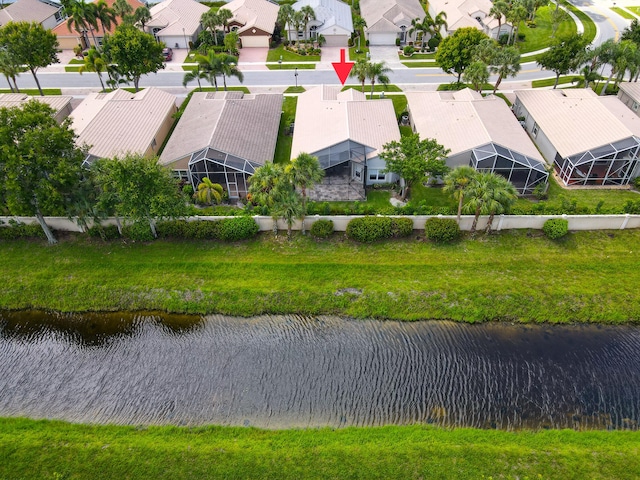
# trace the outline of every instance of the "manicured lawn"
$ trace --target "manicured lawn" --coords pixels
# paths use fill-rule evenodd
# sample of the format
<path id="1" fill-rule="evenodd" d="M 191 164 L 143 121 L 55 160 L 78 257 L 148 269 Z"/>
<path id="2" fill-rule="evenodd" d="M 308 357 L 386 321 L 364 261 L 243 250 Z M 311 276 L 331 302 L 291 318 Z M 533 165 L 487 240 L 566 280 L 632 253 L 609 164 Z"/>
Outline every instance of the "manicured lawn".
<path id="1" fill-rule="evenodd" d="M 291 123 L 294 123 L 297 101 L 297 97 L 284 97 L 282 110 L 283 112 L 281 116 L 278 137 L 275 154 L 274 163 L 288 163 L 291 158 L 292 135 L 285 135 Z"/>
<path id="2" fill-rule="evenodd" d="M 424 61 L 412 62 L 408 62 L 404 61 L 406 62 L 400 62 L 404 65 L 409 68 L 423 68 L 436 67 L 437 63 L 434 61 Z"/>
<path id="3" fill-rule="evenodd" d="M 302 93 L 306 91 L 304 87 L 300 86 L 297 87 L 293 86 L 289 86 L 291 87 L 287 87 L 284 92 L 285 94 L 296 93 Z"/>
<path id="4" fill-rule="evenodd" d="M 633 20 L 637 18 L 637 17 L 622 9 L 623 8 L 616 7 L 612 7 L 611 10 L 613 11 L 624 18 L 629 20 Z"/>
<path id="5" fill-rule="evenodd" d="M 300 55 L 296 53 L 291 52 L 287 50 L 281 45 L 277 46 L 279 47 L 273 49 L 269 49 L 267 58 L 267 62 L 278 62 L 281 58 L 283 62 L 294 62 L 307 61 L 316 62 L 320 61 L 320 55 Z"/>
<path id="6" fill-rule="evenodd" d="M 71 65 L 82 65 L 84 64 L 84 60 L 83 59 L 73 58 L 69 61 L 70 66 Z"/>
<path id="7" fill-rule="evenodd" d="M 316 68 L 316 65 L 313 63 L 302 63 L 300 64 L 281 64 L 283 65 L 275 64 L 268 64 L 266 65 L 269 70 L 279 70 L 277 69 L 288 70 L 299 69 L 312 70 Z"/>
<path id="8" fill-rule="evenodd" d="M 397 86 L 393 84 L 390 84 L 386 86 L 381 84 L 374 84 L 374 92 L 402 92 L 402 90 Z M 341 91 L 344 91 L 348 89 L 356 89 L 361 90 L 362 87 L 361 84 L 353 85 L 355 84 L 350 84 L 344 86 Z M 369 82 L 365 82 L 365 93 L 371 92 L 371 86 Z"/>
<path id="9" fill-rule="evenodd" d="M 562 479 L 571 480 L 632 479 L 640 477 L 640 433 L 625 431 L 606 432 L 602 431 L 577 432 L 568 430 L 510 432 L 466 429 L 447 430 L 425 426 L 292 430 L 273 431 L 234 427 L 148 427 L 79 425 L 52 421 L 35 421 L 23 419 L 0 419 L 0 478 L 29 480 L 52 479 L 76 480 L 93 479 L 245 479 L 452 479 L 460 480 L 501 479 Z"/>
<path id="10" fill-rule="evenodd" d="M 61 95 L 61 89 L 57 88 L 43 88 L 44 95 Z M 40 92 L 36 89 L 20 89 L 20 93 L 33 96 L 39 96 Z M 12 93 L 10 89 L 0 89 L 0 93 Z"/>
<path id="11" fill-rule="evenodd" d="M 589 41 L 587 42 L 592 42 L 595 38 L 597 31 L 596 25 L 590 17 L 573 5 L 565 0 L 561 0 L 561 5 L 565 6 L 566 8 L 577 16 L 583 24 L 584 30 L 583 36 Z"/>
<path id="12" fill-rule="evenodd" d="M 435 60 L 435 52 L 431 53 L 415 53 L 409 57 L 404 56 L 403 54 L 399 52 L 398 55 L 400 60 L 409 60 L 407 59 L 416 60 L 424 60 L 431 59 Z"/>
<path id="13" fill-rule="evenodd" d="M 640 231 L 573 232 L 560 241 L 549 241 L 541 232 L 523 230 L 465 239 L 451 245 L 438 245 L 415 238 L 364 245 L 345 240 L 343 233 L 336 233 L 328 242 L 296 234 L 290 238 L 264 233 L 251 241 L 229 244 L 207 241 L 157 241 L 149 243 L 107 242 L 72 236 L 49 248 L 44 241 L 3 241 L 0 245 L 0 308 L 17 309 L 28 308 L 64 311 L 109 310 L 160 310 L 191 313 L 217 313 L 237 315 L 280 314 L 332 314 L 363 318 L 382 318 L 412 320 L 432 318 L 471 322 L 491 320 L 558 323 L 581 322 L 626 323 L 640 319 L 640 265 L 636 257 L 640 249 Z M 348 288 L 360 289 L 362 294 L 336 296 L 337 291 Z"/>
<path id="14" fill-rule="evenodd" d="M 350 47 L 349 50 L 349 60 L 351 61 L 355 61 L 359 59 L 367 59 L 367 54 L 369 51 L 369 47 L 365 47 L 364 44 L 364 40 L 362 40 L 362 43 L 360 49 L 360 53 L 356 53 L 356 50 L 358 50 L 357 44 L 357 40 L 356 39 L 356 44 L 354 47 Z"/>
<path id="15" fill-rule="evenodd" d="M 552 13 L 555 8 L 555 4 L 550 6 L 540 7 L 537 12 L 535 18 L 536 28 L 531 28 L 526 26 L 525 22 L 521 22 L 518 34 L 525 34 L 525 40 L 517 43 L 521 53 L 533 52 L 548 47 L 552 40 Z M 556 32 L 556 37 L 561 37 L 576 32 L 576 25 L 567 15 L 567 20 L 563 21 L 559 26 Z"/>
<path id="16" fill-rule="evenodd" d="M 566 76 L 561 76 L 559 80 L 558 85 L 571 83 L 577 87 L 583 84 L 581 76 L 577 75 L 568 75 Z M 543 87 L 553 86 L 555 82 L 555 78 L 546 79 L 536 80 L 532 81 L 532 88 L 536 88 Z M 602 77 L 599 78 L 602 79 Z"/>
<path id="17" fill-rule="evenodd" d="M 638 6 L 627 6 L 626 8 L 631 11 L 639 15 L 640 15 L 640 7 Z"/>
<path id="18" fill-rule="evenodd" d="M 444 194 L 441 187 L 426 187 L 422 184 L 418 184 L 411 188 L 410 193 L 410 200 L 414 203 L 419 203 L 423 201 L 428 205 L 438 207 L 448 207 L 453 209 L 457 209 L 457 203 L 453 200 L 451 196 Z"/>

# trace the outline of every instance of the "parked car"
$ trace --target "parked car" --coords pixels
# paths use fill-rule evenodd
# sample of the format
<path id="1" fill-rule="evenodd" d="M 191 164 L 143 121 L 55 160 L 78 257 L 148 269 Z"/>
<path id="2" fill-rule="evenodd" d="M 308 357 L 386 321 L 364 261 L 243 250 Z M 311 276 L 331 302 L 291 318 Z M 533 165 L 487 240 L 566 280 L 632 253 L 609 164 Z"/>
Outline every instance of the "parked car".
<path id="1" fill-rule="evenodd" d="M 167 47 L 163 49 L 162 54 L 164 58 L 164 61 L 171 61 L 172 59 L 173 52 L 172 49 Z"/>

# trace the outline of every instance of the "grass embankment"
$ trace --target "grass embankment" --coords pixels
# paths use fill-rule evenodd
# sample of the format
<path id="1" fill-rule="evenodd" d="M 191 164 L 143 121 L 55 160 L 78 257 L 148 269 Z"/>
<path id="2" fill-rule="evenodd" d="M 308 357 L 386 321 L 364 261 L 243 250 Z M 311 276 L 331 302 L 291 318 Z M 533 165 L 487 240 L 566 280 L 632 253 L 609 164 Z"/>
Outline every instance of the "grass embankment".
<path id="1" fill-rule="evenodd" d="M 94 426 L 20 419 L 0 419 L 0 478 L 41 479 L 177 479 L 242 478 L 313 479 L 336 478 L 367 479 L 378 478 L 391 479 L 454 478 L 458 480 L 498 478 L 511 479 L 631 479 L 640 477 L 640 433 L 624 431 L 608 432 L 599 431 L 581 432 L 569 431 L 511 432 L 465 429 L 447 430 L 423 426 L 267 431 L 250 428 L 216 427 L 193 428 L 163 427 L 142 428 L 119 426 Z"/>
<path id="2" fill-rule="evenodd" d="M 535 27 L 531 28 L 525 22 L 521 22 L 518 30 L 518 34 L 525 34 L 525 39 L 521 42 L 516 42 L 521 54 L 536 51 L 548 47 L 553 39 L 553 23 L 552 16 L 556 5 L 552 5 L 541 7 L 537 10 L 535 17 Z M 577 29 L 575 22 L 567 15 L 565 19 L 559 23 L 558 27 L 555 33 L 555 37 L 563 37 L 575 33 Z"/>
<path id="3" fill-rule="evenodd" d="M 235 315 L 280 314 L 336 314 L 349 316 L 411 320 L 430 318 L 472 322 L 484 320 L 623 323 L 640 320 L 640 259 L 640 236 L 637 231 L 577 232 L 556 243 L 545 238 L 540 231 L 513 231 L 463 240 L 453 245 L 442 246 L 415 239 L 360 246 L 336 234 L 331 241 L 316 241 L 296 234 L 289 242 L 284 234 L 275 239 L 268 232 L 253 240 L 235 245 L 205 241 L 183 242 L 158 241 L 147 244 L 105 243 L 78 238 L 47 248 L 44 242 L 7 241 L 0 244 L 0 308 L 30 308 L 66 311 L 105 310 L 159 310 L 194 313 L 216 312 Z M 358 293 L 339 294 L 347 288 L 358 289 Z"/>
<path id="4" fill-rule="evenodd" d="M 297 103 L 297 97 L 285 97 L 283 100 L 282 114 L 281 115 L 278 135 L 278 139 L 276 145 L 276 150 L 274 156 L 274 163 L 288 163 L 291 159 L 291 152 L 293 136 L 289 126 L 294 123 Z"/>
<path id="5" fill-rule="evenodd" d="M 279 45 L 279 46 L 273 49 L 269 49 L 266 61 L 269 62 L 277 62 L 281 60 L 284 62 L 301 62 L 299 61 L 320 62 L 320 55 L 301 55 L 291 51 L 287 50 L 283 45 Z"/>
<path id="6" fill-rule="evenodd" d="M 20 89 L 19 93 L 28 95 L 33 96 L 39 96 L 40 94 L 39 89 Z M 57 88 L 44 88 L 43 91 L 44 95 L 61 95 L 61 89 Z M 17 93 L 10 90 L 10 89 L 0 89 L 0 93 Z"/>
<path id="7" fill-rule="evenodd" d="M 624 18 L 629 20 L 633 20 L 637 18 L 637 17 L 623 9 L 619 7 L 612 7 L 611 10 L 619 15 Z"/>
<path id="8" fill-rule="evenodd" d="M 266 67 L 270 70 L 292 70 L 296 69 L 305 70 L 314 70 L 316 67 L 315 63 L 300 63 L 296 64 L 266 64 Z"/>

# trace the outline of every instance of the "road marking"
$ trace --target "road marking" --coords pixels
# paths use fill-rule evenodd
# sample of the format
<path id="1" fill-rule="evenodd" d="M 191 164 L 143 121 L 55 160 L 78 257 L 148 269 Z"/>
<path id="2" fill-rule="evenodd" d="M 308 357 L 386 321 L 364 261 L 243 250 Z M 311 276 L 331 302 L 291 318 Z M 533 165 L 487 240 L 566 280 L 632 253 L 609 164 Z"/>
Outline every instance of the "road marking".
<path id="1" fill-rule="evenodd" d="M 618 42 L 619 37 L 620 33 L 614 21 L 602 10 L 601 9 L 592 7 L 592 9 L 598 11 L 598 13 L 604 17 L 606 21 L 610 24 L 615 32 L 614 41 Z"/>

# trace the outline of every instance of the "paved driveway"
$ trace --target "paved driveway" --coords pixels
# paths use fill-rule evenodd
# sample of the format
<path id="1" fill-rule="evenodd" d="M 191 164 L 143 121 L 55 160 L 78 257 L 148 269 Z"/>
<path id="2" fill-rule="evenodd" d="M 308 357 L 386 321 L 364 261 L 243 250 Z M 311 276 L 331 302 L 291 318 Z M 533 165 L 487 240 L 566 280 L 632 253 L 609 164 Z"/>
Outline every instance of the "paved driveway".
<path id="1" fill-rule="evenodd" d="M 408 68 L 401 64 L 398 55 L 398 47 L 394 46 L 370 46 L 369 49 L 370 51 L 371 61 L 378 62 L 385 61 L 388 67 L 392 69 L 403 69 Z"/>
<path id="2" fill-rule="evenodd" d="M 268 70 L 265 64 L 269 49 L 260 47 L 245 47 L 240 49 L 239 50 L 239 62 L 238 64 L 241 70 Z"/>

